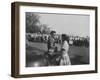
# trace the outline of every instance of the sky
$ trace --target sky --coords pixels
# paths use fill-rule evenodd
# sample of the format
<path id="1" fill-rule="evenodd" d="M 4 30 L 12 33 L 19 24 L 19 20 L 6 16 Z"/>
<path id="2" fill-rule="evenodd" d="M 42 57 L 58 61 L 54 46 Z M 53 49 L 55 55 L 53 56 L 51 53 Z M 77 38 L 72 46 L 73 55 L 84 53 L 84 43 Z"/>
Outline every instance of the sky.
<path id="1" fill-rule="evenodd" d="M 40 18 L 40 22 L 43 24 L 47 24 L 48 26 L 49 27 L 53 30 L 57 31 L 55 32 L 58 33 L 63 34 L 61 33 L 66 34 L 72 35 L 86 37 L 84 36 L 89 36 L 89 20 L 90 22 L 89 17 L 88 15 L 81 15 L 69 14 L 65 15 L 67 14 L 63 15 L 65 14 L 39 14 Z"/>

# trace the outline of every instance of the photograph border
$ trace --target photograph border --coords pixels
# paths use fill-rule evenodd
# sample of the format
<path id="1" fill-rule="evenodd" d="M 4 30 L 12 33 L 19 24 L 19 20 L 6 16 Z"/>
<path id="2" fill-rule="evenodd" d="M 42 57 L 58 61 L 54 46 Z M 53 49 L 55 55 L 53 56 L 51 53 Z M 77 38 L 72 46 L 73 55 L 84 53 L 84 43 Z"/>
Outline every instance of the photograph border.
<path id="1" fill-rule="evenodd" d="M 97 32 L 98 28 L 97 27 L 97 7 L 95 6 L 86 6 L 76 5 L 72 5 L 56 4 L 40 3 L 23 2 L 22 2 L 13 2 L 11 5 L 11 76 L 17 78 L 29 77 L 33 77 L 48 76 L 52 76 L 65 75 L 80 74 L 92 73 L 96 73 L 98 72 L 97 65 L 98 61 L 97 63 L 97 55 L 98 57 L 97 52 L 97 43 L 98 45 L 97 40 L 97 35 L 98 37 Z M 20 30 L 19 25 L 20 23 L 19 18 L 20 14 L 18 13 L 20 12 L 19 9 L 20 6 L 32 6 L 47 7 L 61 8 L 65 8 L 80 9 L 95 10 L 95 34 L 94 32 L 95 36 L 95 70 L 83 71 L 67 72 L 63 72 L 51 73 L 35 74 L 25 74 L 21 75 L 19 74 L 20 70 L 19 63 L 20 60 L 19 59 L 20 55 L 19 57 L 19 49 L 20 51 L 19 46 L 20 40 L 19 38 L 20 34 L 19 30 L 20 32 L 19 28 Z"/>

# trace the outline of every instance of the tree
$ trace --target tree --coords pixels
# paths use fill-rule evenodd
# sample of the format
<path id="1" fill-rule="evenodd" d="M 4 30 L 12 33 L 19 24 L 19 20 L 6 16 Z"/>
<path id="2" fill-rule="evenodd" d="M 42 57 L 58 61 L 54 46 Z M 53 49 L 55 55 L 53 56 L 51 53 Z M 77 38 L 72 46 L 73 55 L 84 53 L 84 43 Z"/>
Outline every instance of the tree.
<path id="1" fill-rule="evenodd" d="M 42 30 L 40 31 L 44 34 L 49 34 L 50 32 L 50 28 L 47 26 L 49 25 L 43 24 L 42 23 L 41 28 Z"/>
<path id="2" fill-rule="evenodd" d="M 26 33 L 36 33 L 40 31 L 40 26 L 36 25 L 41 22 L 39 20 L 39 15 L 37 15 L 34 13 L 30 12 L 26 12 Z"/>

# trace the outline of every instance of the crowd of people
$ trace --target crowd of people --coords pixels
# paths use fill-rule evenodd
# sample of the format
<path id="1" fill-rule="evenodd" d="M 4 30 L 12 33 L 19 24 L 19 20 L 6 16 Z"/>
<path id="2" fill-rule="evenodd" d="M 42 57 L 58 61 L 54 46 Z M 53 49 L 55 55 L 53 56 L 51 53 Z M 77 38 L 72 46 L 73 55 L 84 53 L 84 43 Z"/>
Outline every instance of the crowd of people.
<path id="1" fill-rule="evenodd" d="M 76 36 L 74 37 L 66 35 L 67 34 L 59 34 L 61 35 L 57 34 L 56 33 L 55 31 L 51 31 L 50 34 L 46 34 L 36 33 L 30 34 L 32 33 L 26 33 L 26 38 L 28 39 L 25 39 L 32 42 L 36 42 L 45 43 L 47 44 L 47 49 L 48 49 L 46 53 L 46 54 L 50 60 L 54 60 L 52 59 L 56 60 L 54 59 L 55 53 L 58 53 L 59 52 L 57 48 L 56 44 L 60 44 L 61 46 L 60 52 L 61 56 L 57 59 L 59 59 L 59 65 L 71 65 L 71 63 L 70 58 L 68 54 L 69 46 L 74 46 L 72 45 L 77 46 L 84 46 L 89 47 L 89 38 L 85 38 L 81 37 L 83 38 Z"/>
<path id="2" fill-rule="evenodd" d="M 67 35 L 68 38 L 67 39 L 70 46 L 82 46 L 89 47 L 89 37 L 84 38 L 84 37 L 73 36 L 69 36 Z M 26 33 L 26 38 L 30 41 L 34 42 L 38 42 L 47 43 L 48 41 L 48 37 L 49 39 L 50 34 L 46 34 L 36 33 L 31 34 L 33 33 Z M 55 42 L 59 44 L 61 44 L 62 40 L 61 39 L 61 34 L 56 34 L 55 38 Z"/>

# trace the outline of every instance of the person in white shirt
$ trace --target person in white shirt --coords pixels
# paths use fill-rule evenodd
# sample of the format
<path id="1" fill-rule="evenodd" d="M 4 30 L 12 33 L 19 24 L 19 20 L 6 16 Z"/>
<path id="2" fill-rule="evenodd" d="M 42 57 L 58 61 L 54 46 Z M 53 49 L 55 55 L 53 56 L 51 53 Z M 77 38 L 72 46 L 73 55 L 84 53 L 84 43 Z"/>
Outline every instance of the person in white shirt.
<path id="1" fill-rule="evenodd" d="M 69 45 L 67 41 L 68 40 L 66 35 L 64 34 L 62 34 L 62 41 L 61 50 L 62 56 L 60 61 L 60 65 L 71 65 L 71 63 L 69 55 L 68 56 Z"/>

